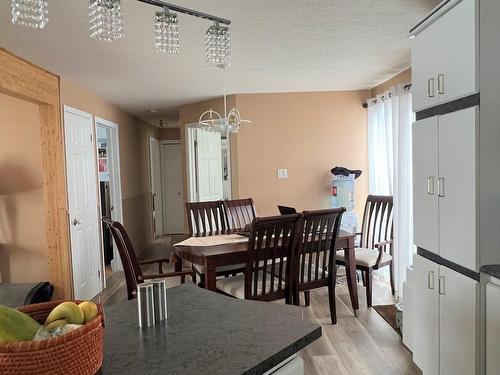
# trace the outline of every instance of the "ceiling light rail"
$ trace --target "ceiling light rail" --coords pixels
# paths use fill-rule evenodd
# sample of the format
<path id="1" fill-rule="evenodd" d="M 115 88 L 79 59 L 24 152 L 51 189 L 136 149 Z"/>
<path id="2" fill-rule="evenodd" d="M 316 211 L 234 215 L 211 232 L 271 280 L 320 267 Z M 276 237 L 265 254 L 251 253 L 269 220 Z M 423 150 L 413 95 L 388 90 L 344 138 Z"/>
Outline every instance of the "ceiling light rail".
<path id="1" fill-rule="evenodd" d="M 159 7 L 163 8 L 167 8 L 173 12 L 177 12 L 204 19 L 209 20 L 215 22 L 219 22 L 220 24 L 231 25 L 231 20 L 212 15 L 202 12 L 182 7 L 162 1 L 158 0 L 137 0 L 137 1 Z"/>

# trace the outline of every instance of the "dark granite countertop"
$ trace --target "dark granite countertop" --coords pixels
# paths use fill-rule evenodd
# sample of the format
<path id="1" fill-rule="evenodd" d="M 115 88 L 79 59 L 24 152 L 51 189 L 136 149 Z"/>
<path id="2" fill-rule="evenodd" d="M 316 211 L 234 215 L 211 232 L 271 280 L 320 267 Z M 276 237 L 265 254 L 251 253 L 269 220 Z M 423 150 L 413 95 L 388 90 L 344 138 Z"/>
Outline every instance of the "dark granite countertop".
<path id="1" fill-rule="evenodd" d="M 493 265 L 487 265 L 483 266 L 480 268 L 480 272 L 484 273 L 496 278 L 500 279 L 500 264 L 495 264 Z"/>
<path id="2" fill-rule="evenodd" d="M 142 329 L 138 327 L 137 316 L 137 302 L 133 300 L 105 308 L 105 328 L 104 361 L 101 373 L 105 375 L 141 374 L 145 375 L 168 374 L 226 374 L 230 375 L 243 374 L 260 374 L 264 373 L 291 356 L 321 336 L 321 326 L 302 321 L 302 312 L 300 308 L 277 303 L 242 301 L 199 288 L 191 284 L 186 284 L 168 289 L 168 319 L 150 328 Z"/>

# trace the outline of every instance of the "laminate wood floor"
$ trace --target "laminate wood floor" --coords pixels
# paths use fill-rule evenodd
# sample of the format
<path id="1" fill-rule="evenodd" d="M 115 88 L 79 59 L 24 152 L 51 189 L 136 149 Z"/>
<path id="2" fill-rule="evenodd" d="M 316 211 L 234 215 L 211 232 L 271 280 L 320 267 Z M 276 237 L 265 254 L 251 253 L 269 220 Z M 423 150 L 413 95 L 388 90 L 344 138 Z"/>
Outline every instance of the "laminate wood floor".
<path id="1" fill-rule="evenodd" d="M 360 307 L 359 315 L 356 319 L 351 310 L 347 287 L 344 283 L 336 287 L 336 294 L 338 323 L 334 326 L 330 323 L 327 288 L 323 288 L 311 292 L 311 305 L 307 307 L 302 307 L 305 319 L 321 325 L 324 333 L 321 338 L 300 352 L 305 364 L 305 375 L 420 375 L 421 371 L 412 361 L 410 352 L 403 346 L 400 337 L 384 320 L 374 309 L 366 307 L 365 289 L 360 282 L 358 288 Z M 106 290 L 94 299 L 106 305 L 110 305 L 126 300 L 126 289 L 123 273 L 119 272 L 114 274 L 109 278 Z M 374 279 L 374 286 L 373 305 L 394 303 L 388 282 Z M 168 278 L 167 282 L 168 288 L 180 284 L 180 278 Z M 154 268 L 151 272 L 156 273 Z"/>

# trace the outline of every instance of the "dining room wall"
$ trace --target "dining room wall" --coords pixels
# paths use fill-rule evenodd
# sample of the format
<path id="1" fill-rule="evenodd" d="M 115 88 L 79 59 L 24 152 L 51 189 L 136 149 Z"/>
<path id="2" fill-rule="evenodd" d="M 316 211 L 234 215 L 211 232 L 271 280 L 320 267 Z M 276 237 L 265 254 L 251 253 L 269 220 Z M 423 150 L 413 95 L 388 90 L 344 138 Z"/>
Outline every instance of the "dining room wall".
<path id="1" fill-rule="evenodd" d="M 406 84 L 412 82 L 412 72 L 410 67 L 387 80 L 374 87 L 370 91 L 370 98 L 372 98 L 379 94 L 383 94 L 385 91 L 398 84 Z"/>
<path id="2" fill-rule="evenodd" d="M 43 174 L 39 106 L 30 102 L 0 93 L 0 283 L 18 283 L 37 282 L 43 280 L 50 280 L 47 258 L 48 246 L 46 231 L 43 189 Z"/>
<path id="3" fill-rule="evenodd" d="M 367 121 L 367 114 L 362 104 L 370 94 L 369 89 L 358 91 L 282 93 L 260 94 L 237 94 L 229 97 L 229 108 L 236 105 L 245 119 L 253 120 L 251 125 L 244 125 L 238 134 L 232 137 L 231 158 L 232 156 L 233 197 L 253 197 L 259 215 L 270 215 L 277 214 L 277 204 L 294 206 L 301 210 L 325 208 L 330 207 L 332 176 L 330 172 L 331 168 L 338 165 L 363 170 L 363 174 L 356 182 L 356 212 L 360 219 L 368 190 Z M 221 110 L 222 102 L 219 98 L 207 102 L 197 103 L 181 108 L 179 117 L 181 126 L 181 134 L 185 134 L 185 125 L 191 122 L 196 122 L 203 111 L 212 108 Z M 288 179 L 278 179 L 276 171 L 280 168 L 288 169 Z"/>
<path id="4" fill-rule="evenodd" d="M 61 101 L 63 105 L 67 105 L 92 114 L 96 116 L 118 124 L 120 155 L 120 165 L 122 196 L 123 222 L 137 253 L 151 246 L 153 242 L 152 212 L 150 194 L 149 137 L 160 138 L 160 129 L 138 118 L 116 106 L 104 100 L 97 95 L 83 87 L 79 84 L 66 78 L 61 77 Z"/>

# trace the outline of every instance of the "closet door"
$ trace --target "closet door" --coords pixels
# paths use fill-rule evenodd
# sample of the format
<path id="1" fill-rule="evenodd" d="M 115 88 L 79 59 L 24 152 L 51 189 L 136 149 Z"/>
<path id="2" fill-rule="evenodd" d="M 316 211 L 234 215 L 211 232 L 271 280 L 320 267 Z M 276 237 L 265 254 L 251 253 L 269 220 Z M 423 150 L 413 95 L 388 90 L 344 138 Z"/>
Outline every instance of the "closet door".
<path id="1" fill-rule="evenodd" d="M 476 311 L 479 282 L 443 266 L 440 266 L 438 287 L 440 304 L 439 333 L 440 340 L 439 351 L 439 361 L 440 375 L 476 375 L 476 343 L 477 339 L 476 318 Z"/>
<path id="2" fill-rule="evenodd" d="M 439 269 L 438 265 L 418 255 L 415 255 L 413 264 L 414 272 L 414 279 L 413 298 L 415 302 L 413 312 L 415 330 L 413 338 L 413 360 L 423 372 L 426 375 L 438 375 L 439 343 L 438 337 L 439 329 L 439 309 L 438 280 L 437 282 Z"/>
<path id="3" fill-rule="evenodd" d="M 414 216 L 414 241 L 417 246 L 438 254 L 438 194 L 437 189 L 438 167 L 438 117 L 433 117 L 418 121 L 413 124 L 413 184 Z"/>
<path id="4" fill-rule="evenodd" d="M 478 92 L 477 84 L 476 59 L 477 54 L 476 47 L 476 18 L 476 0 L 462 0 L 434 23 L 434 27 L 435 41 L 440 45 L 436 52 L 436 88 L 440 103 L 446 102 Z"/>
<path id="5" fill-rule="evenodd" d="M 438 184 L 439 206 L 439 256 L 472 270 L 477 270 L 476 243 L 476 137 L 478 118 L 478 111 L 477 106 L 448 114 L 439 117 L 439 177 Z"/>
<path id="6" fill-rule="evenodd" d="M 412 91 L 413 95 L 412 100 L 414 112 L 436 105 L 438 103 L 437 82 L 437 64 L 438 52 L 441 47 L 436 40 L 435 24 L 431 24 L 419 33 L 411 40 L 412 58 Z"/>

